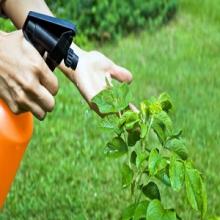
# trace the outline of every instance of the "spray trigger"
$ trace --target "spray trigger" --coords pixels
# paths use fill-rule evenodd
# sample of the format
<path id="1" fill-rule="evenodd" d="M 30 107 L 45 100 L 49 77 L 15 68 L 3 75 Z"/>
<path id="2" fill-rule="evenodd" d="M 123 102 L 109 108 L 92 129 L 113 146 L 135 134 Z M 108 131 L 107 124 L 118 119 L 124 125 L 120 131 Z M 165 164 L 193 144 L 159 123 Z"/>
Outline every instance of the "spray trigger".
<path id="1" fill-rule="evenodd" d="M 73 38 L 76 34 L 76 27 L 71 23 L 65 20 L 49 16 L 35 12 L 31 11 L 28 15 L 22 29 L 25 37 L 38 51 L 45 60 L 47 64 L 52 71 L 60 64 L 63 59 L 66 66 L 71 68 L 75 70 L 77 66 L 79 57 L 75 53 L 72 48 L 70 48 Z"/>

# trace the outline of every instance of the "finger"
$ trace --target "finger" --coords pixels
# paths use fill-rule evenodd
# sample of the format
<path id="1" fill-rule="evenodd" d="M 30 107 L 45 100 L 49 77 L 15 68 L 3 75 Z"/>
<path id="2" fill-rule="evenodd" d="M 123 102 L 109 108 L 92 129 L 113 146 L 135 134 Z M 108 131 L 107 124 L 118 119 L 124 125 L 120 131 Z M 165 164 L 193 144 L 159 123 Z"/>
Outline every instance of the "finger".
<path id="1" fill-rule="evenodd" d="M 110 86 L 111 87 L 113 87 L 111 74 L 107 72 L 105 75 L 106 87 L 106 88 Z"/>
<path id="2" fill-rule="evenodd" d="M 20 109 L 19 108 L 15 101 L 13 100 L 11 96 L 7 95 L 8 96 L 4 96 L 0 98 L 3 99 L 3 100 L 7 105 L 11 111 L 12 112 L 15 114 L 19 114 L 22 113 L 22 110 Z"/>
<path id="3" fill-rule="evenodd" d="M 26 100 L 26 102 L 21 105 L 23 106 L 17 106 L 19 105 L 12 100 L 7 100 L 7 104 L 10 109 L 13 113 L 17 115 L 18 114 L 19 114 L 29 111 L 27 112 L 32 112 L 33 115 L 40 120 L 43 120 L 45 118 L 46 114 L 46 112 L 39 106 L 33 102 Z"/>
<path id="4" fill-rule="evenodd" d="M 34 97 L 30 95 L 29 96 L 36 103 L 45 111 L 47 112 L 51 112 L 53 109 L 55 104 L 55 100 L 53 96 L 51 94 L 44 86 L 40 85 L 39 85 L 38 89 L 38 93 L 37 94 L 36 93 Z"/>
<path id="5" fill-rule="evenodd" d="M 114 63 L 111 69 L 110 68 L 110 73 L 113 78 L 122 82 L 128 82 L 128 83 L 132 81 L 132 74 L 126 69 L 122 67 L 115 64 Z"/>
<path id="6" fill-rule="evenodd" d="M 22 89 L 24 88 L 19 87 L 13 90 L 12 97 L 13 101 L 15 101 L 15 102 L 19 108 L 20 109 L 24 109 L 23 106 L 25 106 L 25 110 L 30 110 L 26 108 L 28 107 L 27 106 L 31 107 L 30 102 L 33 103 L 38 106 L 45 112 L 52 111 L 53 107 L 54 109 L 55 102 L 54 98 L 48 90 L 39 83 L 38 84 L 26 85 L 25 86 L 25 90 Z"/>
<path id="7" fill-rule="evenodd" d="M 24 39 L 24 48 L 26 48 L 25 52 L 27 53 L 27 56 L 29 56 L 33 63 L 34 71 L 36 71 L 39 76 L 40 83 L 44 86 L 54 95 L 57 93 L 58 89 L 58 81 L 56 77 L 49 68 L 45 61 L 40 55 L 36 49 L 34 49 L 33 45 L 32 45 Z"/>
<path id="8" fill-rule="evenodd" d="M 43 120 L 46 116 L 46 111 L 41 108 L 38 104 L 29 99 L 27 99 L 25 103 L 23 105 L 20 111 L 20 112 L 24 112 L 29 111 L 37 118 L 40 120 Z"/>
<path id="9" fill-rule="evenodd" d="M 134 104 L 130 103 L 129 102 L 129 107 L 131 110 L 132 111 L 137 113 L 141 112 L 139 110 Z"/>
<path id="10" fill-rule="evenodd" d="M 28 94 L 21 90 L 19 90 L 20 92 L 18 93 L 17 91 L 17 95 L 12 96 L 12 99 L 11 104 L 9 101 L 9 105 L 13 113 L 18 114 L 25 112 L 31 111 L 29 112 L 31 112 L 40 120 L 44 119 L 46 115 L 46 111 L 43 109 L 41 107 L 36 100 L 36 98 L 31 98 Z"/>
<path id="11" fill-rule="evenodd" d="M 41 121 L 45 119 L 47 114 L 48 113 L 44 112 L 41 108 L 38 107 L 40 106 L 36 106 L 33 110 L 32 113 L 35 117 Z"/>
<path id="12" fill-rule="evenodd" d="M 49 68 L 43 59 L 42 58 L 42 63 L 41 68 L 39 72 L 40 78 L 40 82 L 52 95 L 56 95 L 58 91 L 58 82 L 57 78 Z"/>

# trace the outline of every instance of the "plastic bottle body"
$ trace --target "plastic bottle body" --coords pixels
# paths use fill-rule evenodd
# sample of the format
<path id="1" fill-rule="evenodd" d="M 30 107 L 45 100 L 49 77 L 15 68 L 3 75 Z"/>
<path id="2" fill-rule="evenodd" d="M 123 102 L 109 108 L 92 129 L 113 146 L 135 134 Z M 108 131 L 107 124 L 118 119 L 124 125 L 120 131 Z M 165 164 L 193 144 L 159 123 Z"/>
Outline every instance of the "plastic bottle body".
<path id="1" fill-rule="evenodd" d="M 15 176 L 21 160 L 31 138 L 33 130 L 33 117 L 31 113 L 26 113 L 18 115 L 14 115 L 10 110 L 6 104 L 0 99 L 0 208 L 2 208 L 6 197 L 10 189 L 11 184 Z"/>

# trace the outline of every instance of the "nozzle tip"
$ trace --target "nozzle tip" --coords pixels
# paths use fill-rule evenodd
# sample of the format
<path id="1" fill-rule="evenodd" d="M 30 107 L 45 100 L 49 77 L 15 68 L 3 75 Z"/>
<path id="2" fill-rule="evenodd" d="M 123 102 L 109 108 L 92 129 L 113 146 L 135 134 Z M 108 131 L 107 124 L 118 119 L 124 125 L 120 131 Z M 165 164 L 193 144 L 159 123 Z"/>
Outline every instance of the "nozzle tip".
<path id="1" fill-rule="evenodd" d="M 78 62 L 79 58 L 74 52 L 72 48 L 69 48 L 68 51 L 66 58 L 64 60 L 65 65 L 68 67 L 72 68 L 74 70 L 76 69 Z"/>

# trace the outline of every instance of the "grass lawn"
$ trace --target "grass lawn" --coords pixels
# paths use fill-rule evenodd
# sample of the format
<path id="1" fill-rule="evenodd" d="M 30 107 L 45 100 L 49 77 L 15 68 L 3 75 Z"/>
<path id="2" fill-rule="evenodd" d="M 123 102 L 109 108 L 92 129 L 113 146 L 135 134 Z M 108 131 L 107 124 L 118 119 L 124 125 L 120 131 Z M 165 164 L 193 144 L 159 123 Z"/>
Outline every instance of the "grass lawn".
<path id="1" fill-rule="evenodd" d="M 170 23 L 154 33 L 144 32 L 138 36 L 131 36 L 122 40 L 118 44 L 108 45 L 100 49 L 109 57 L 130 69 L 134 75 L 134 80 L 131 87 L 135 103 L 152 95 L 157 95 L 166 90 L 173 98 L 176 108 L 174 116 L 178 127 L 183 128 L 188 144 L 188 148 L 192 159 L 196 165 L 205 175 L 209 201 L 208 213 L 220 215 L 220 178 L 219 174 L 220 168 L 219 156 L 220 152 L 220 106 L 219 102 L 220 97 L 220 8 L 219 0 L 183 0 L 176 18 Z M 110 219 L 115 220 L 119 218 L 121 209 L 126 206 L 129 197 L 121 189 L 119 169 L 120 162 L 104 158 L 103 147 L 107 137 L 98 126 L 98 117 L 90 111 L 78 92 L 61 74 L 57 73 L 60 79 L 60 91 L 56 98 L 57 104 L 55 110 L 43 123 L 36 121 L 34 136 L 25 156 L 4 209 L 0 214 L 0 220 L 68 220 L 75 220 L 92 219 L 97 220 Z M 163 201 L 167 208 L 174 204 L 184 220 L 196 220 L 197 217 L 180 197 L 178 201 L 174 200 Z"/>

